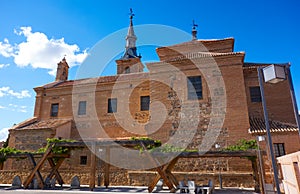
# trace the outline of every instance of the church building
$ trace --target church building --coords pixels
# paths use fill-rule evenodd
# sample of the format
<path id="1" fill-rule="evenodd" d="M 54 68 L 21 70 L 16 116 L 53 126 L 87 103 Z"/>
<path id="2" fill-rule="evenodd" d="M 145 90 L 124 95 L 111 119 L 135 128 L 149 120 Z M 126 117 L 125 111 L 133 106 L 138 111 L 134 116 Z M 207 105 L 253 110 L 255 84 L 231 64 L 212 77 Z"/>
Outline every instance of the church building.
<path id="1" fill-rule="evenodd" d="M 60 138 L 81 141 L 88 139 L 129 139 L 133 137 L 149 137 L 162 143 L 190 149 L 197 149 L 205 151 L 214 150 L 236 144 L 241 139 L 256 139 L 258 135 L 265 135 L 266 131 L 264 121 L 261 96 L 258 78 L 258 68 L 277 64 L 269 63 L 260 63 L 244 62 L 245 52 L 234 51 L 235 38 L 204 40 L 198 39 L 196 26 L 193 27 L 190 41 L 157 48 L 156 52 L 160 61 L 143 64 L 136 46 L 137 37 L 134 31 L 133 15 L 131 15 L 126 39 L 125 51 L 121 58 L 116 61 L 117 72 L 113 75 L 73 80 L 68 79 L 69 65 L 65 57 L 57 65 L 57 70 L 54 82 L 33 88 L 36 93 L 34 116 L 12 127 L 9 131 L 8 145 L 17 149 L 35 151 L 44 146 L 47 138 Z M 296 126 L 288 79 L 276 84 L 264 84 L 265 93 L 275 154 L 279 156 L 298 151 L 300 147 L 297 124 Z M 209 177 L 213 177 L 218 185 L 218 174 L 221 167 L 223 178 L 223 184 L 227 186 L 241 186 L 250 187 L 254 185 L 251 173 L 251 164 L 245 159 L 238 160 L 229 158 L 203 158 L 189 160 L 181 159 L 175 168 L 176 174 L 181 177 L 188 173 L 197 181 Z M 61 167 L 61 173 L 64 179 L 68 180 L 76 174 L 80 177 L 83 184 L 88 182 L 90 159 L 90 151 L 86 149 L 72 150 L 71 156 Z M 111 177 L 111 183 L 118 185 L 145 185 L 153 174 L 152 170 L 137 171 L 116 168 Z M 21 171 L 23 177 L 30 168 L 30 164 L 23 161 L 7 160 L 1 173 L 8 171 L 13 171 L 17 174 Z M 101 174 L 101 166 L 98 173 Z"/>

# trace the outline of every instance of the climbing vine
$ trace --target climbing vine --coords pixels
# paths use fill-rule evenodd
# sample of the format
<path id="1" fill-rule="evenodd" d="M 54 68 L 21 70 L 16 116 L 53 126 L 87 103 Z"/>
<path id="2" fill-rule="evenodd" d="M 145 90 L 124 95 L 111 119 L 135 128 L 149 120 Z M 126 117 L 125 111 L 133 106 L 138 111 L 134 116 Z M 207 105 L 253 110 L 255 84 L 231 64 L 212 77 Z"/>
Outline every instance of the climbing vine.
<path id="1" fill-rule="evenodd" d="M 7 147 L 3 148 L 5 147 L 1 148 L 0 149 L 0 163 L 2 163 L 7 160 L 6 156 L 12 154 L 24 153 L 24 151 L 19 150 L 15 148 Z"/>
<path id="2" fill-rule="evenodd" d="M 62 143 L 71 142 L 75 142 L 75 140 L 65 139 L 51 138 L 47 138 L 47 145 L 44 147 L 38 149 L 37 152 L 38 153 L 42 153 L 46 152 L 46 151 L 49 147 L 50 146 L 54 143 Z M 69 148 L 67 148 L 59 146 L 55 146 L 52 148 L 52 152 L 56 154 L 64 154 L 69 152 Z"/>
<path id="3" fill-rule="evenodd" d="M 248 140 L 242 139 L 238 141 L 237 144 L 233 145 L 231 145 L 225 148 L 224 151 L 245 151 L 253 149 L 258 149 L 258 146 L 256 140 Z M 245 157 L 250 160 L 252 160 L 250 161 L 256 160 L 256 156 L 247 156 L 249 157 Z"/>

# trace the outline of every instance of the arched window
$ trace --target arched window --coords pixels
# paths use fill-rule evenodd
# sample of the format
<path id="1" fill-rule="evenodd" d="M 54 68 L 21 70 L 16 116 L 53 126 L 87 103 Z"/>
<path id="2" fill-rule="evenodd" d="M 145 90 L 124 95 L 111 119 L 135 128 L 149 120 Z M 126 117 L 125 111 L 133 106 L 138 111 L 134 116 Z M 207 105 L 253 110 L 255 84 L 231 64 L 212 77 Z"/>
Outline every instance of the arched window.
<path id="1" fill-rule="evenodd" d="M 130 72 L 130 67 L 126 67 L 125 70 L 125 74 L 131 73 Z"/>

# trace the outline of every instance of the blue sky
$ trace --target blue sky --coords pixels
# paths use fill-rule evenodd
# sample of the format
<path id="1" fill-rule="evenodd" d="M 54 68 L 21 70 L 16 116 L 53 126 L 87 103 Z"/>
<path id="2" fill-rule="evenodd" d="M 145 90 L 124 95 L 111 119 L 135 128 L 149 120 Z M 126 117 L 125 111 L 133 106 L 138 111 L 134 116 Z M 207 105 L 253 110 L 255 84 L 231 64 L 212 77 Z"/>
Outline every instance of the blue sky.
<path id="1" fill-rule="evenodd" d="M 198 25 L 198 39 L 214 39 L 230 37 L 235 37 L 235 51 L 246 51 L 245 61 L 250 62 L 280 63 L 285 62 L 291 62 L 293 79 L 298 103 L 300 98 L 300 78 L 298 74 L 300 67 L 299 47 L 300 43 L 300 14 L 299 10 L 300 2 L 296 0 L 277 1 L 245 0 L 211 1 L 191 0 L 187 1 L 173 0 L 135 0 L 103 1 L 97 0 L 93 1 L 73 0 L 45 0 L 41 1 L 31 0 L 1 0 L 0 5 L 1 9 L 0 16 L 0 140 L 6 139 L 7 129 L 13 125 L 33 116 L 35 93 L 32 88 L 54 81 L 56 65 L 66 53 L 70 68 L 70 79 L 74 79 L 78 66 L 92 47 L 100 40 L 113 33 L 128 26 L 128 16 L 129 8 L 133 8 L 136 16 L 134 20 L 134 25 L 151 24 L 159 24 L 174 27 L 190 33 L 193 18 Z M 144 61 L 157 59 L 154 54 L 154 47 L 146 49 L 140 49 Z M 112 75 L 116 72 L 108 72 Z"/>

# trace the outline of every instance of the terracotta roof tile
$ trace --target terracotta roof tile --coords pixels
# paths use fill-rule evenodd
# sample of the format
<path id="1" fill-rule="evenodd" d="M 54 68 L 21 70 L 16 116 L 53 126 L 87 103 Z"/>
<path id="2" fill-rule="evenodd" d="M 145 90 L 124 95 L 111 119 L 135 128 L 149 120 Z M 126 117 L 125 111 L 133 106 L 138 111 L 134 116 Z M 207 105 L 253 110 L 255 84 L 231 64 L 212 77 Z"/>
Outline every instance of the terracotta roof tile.
<path id="1" fill-rule="evenodd" d="M 299 130 L 295 124 L 286 123 L 278 121 L 270 120 L 269 119 L 269 123 L 271 132 L 295 132 Z M 250 117 L 250 128 L 249 132 L 250 134 L 261 133 L 266 133 L 265 124 L 265 122 L 263 118 Z"/>
<path id="2" fill-rule="evenodd" d="M 36 129 L 50 129 L 58 127 L 71 121 L 73 119 L 47 119 L 49 120 L 37 121 L 36 121 L 28 125 L 19 127 L 20 128 L 15 128 L 18 130 Z"/>
<path id="3" fill-rule="evenodd" d="M 38 118 L 37 117 L 33 117 L 31 118 L 30 118 L 18 124 L 14 125 L 11 129 L 15 129 L 24 127 L 32 124 L 38 121 Z"/>

